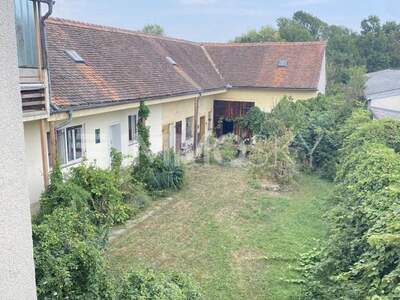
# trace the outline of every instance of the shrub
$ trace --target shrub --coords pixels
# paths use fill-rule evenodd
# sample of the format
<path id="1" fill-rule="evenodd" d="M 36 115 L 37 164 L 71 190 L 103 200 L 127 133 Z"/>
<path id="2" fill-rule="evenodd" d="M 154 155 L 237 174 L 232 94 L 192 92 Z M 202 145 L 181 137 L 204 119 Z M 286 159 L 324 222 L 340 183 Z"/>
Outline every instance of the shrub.
<path id="1" fill-rule="evenodd" d="M 336 206 L 329 214 L 332 227 L 327 244 L 318 250 L 303 257 L 303 270 L 306 298 L 329 299 L 372 299 L 377 296 L 386 299 L 396 299 L 399 295 L 400 271 L 400 225 L 398 219 L 400 194 L 400 155 L 386 145 L 370 143 L 365 141 L 363 145 L 346 153 L 340 165 L 337 176 L 337 187 L 335 195 Z M 371 135 L 371 140 L 376 140 L 375 135 Z M 347 139 L 353 140 L 352 133 Z"/>
<path id="2" fill-rule="evenodd" d="M 277 137 L 272 137 L 268 139 L 260 139 L 251 147 L 249 159 L 252 163 L 251 168 L 252 173 L 257 176 L 270 178 L 280 184 L 290 184 L 294 177 L 296 172 L 296 166 L 289 150 L 289 146 L 293 138 L 293 134 L 288 130 L 284 135 Z"/>
<path id="3" fill-rule="evenodd" d="M 123 200 L 123 194 L 120 189 L 119 185 L 118 178 L 112 170 L 106 170 L 90 165 L 88 166 L 83 164 L 71 170 L 72 172 L 69 180 L 86 190 L 90 195 L 89 205 L 95 214 L 98 224 L 107 224 L 112 225 L 121 223 L 129 219 L 131 212 L 130 208 Z"/>
<path id="4" fill-rule="evenodd" d="M 191 279 L 182 275 L 156 272 L 151 270 L 145 270 L 147 271 L 133 272 L 129 273 L 124 280 L 121 293 L 119 299 L 133 300 L 137 299 L 144 300 L 149 299 L 192 300 L 201 299 L 201 295 L 198 288 Z"/>
<path id="5" fill-rule="evenodd" d="M 146 188 L 153 191 L 178 190 L 182 188 L 184 181 L 184 169 L 177 155 L 171 150 L 160 153 L 153 158 L 147 171 L 148 172 L 142 175 L 142 179 L 145 184 Z"/>
<path id="6" fill-rule="evenodd" d="M 214 137 L 210 137 L 208 141 L 208 147 L 207 152 L 205 155 L 211 163 L 215 163 L 226 164 L 238 157 L 239 151 L 239 144 L 238 137 L 233 134 L 228 134 L 217 139 Z"/>
<path id="7" fill-rule="evenodd" d="M 40 211 L 38 215 L 37 219 L 39 219 L 46 215 L 50 214 L 57 208 L 72 208 L 78 211 L 84 211 L 89 209 L 88 203 L 90 202 L 90 194 L 85 190 L 81 187 L 70 181 L 64 182 L 62 174 L 59 166 L 55 166 L 52 173 L 50 178 L 51 182 L 49 186 L 42 196 L 40 200 Z"/>
<path id="8" fill-rule="evenodd" d="M 40 224 L 33 224 L 33 232 L 34 254 L 36 270 L 36 279 L 38 299 L 113 299 L 114 288 L 106 272 L 107 267 L 102 248 L 104 244 L 101 234 L 91 221 L 90 214 L 77 211 L 71 208 L 56 208 L 52 213 L 44 216 Z"/>

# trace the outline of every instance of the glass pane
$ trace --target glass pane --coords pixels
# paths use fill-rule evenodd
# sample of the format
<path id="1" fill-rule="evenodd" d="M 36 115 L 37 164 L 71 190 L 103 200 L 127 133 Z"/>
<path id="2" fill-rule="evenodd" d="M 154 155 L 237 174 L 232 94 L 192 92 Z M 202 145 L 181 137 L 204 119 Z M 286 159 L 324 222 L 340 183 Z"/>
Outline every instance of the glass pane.
<path id="1" fill-rule="evenodd" d="M 64 130 L 60 130 L 58 131 L 57 132 L 57 159 L 59 164 L 65 164 L 66 162 L 65 143 L 65 132 Z"/>
<path id="2" fill-rule="evenodd" d="M 79 126 L 74 129 L 75 135 L 75 159 L 77 159 L 81 158 L 83 153 L 82 144 L 82 127 Z"/>
<path id="3" fill-rule="evenodd" d="M 74 156 L 74 151 L 73 128 L 68 128 L 67 131 L 67 147 L 68 161 L 72 161 L 75 159 Z"/>
<path id="4" fill-rule="evenodd" d="M 133 131 L 132 129 L 133 138 L 134 142 L 137 138 L 137 117 L 135 114 L 133 117 Z"/>
<path id="5" fill-rule="evenodd" d="M 18 53 L 18 59 L 20 67 L 37 67 L 37 54 L 36 35 L 34 15 L 33 2 L 29 0 L 15 0 L 15 14 L 16 30 Z"/>

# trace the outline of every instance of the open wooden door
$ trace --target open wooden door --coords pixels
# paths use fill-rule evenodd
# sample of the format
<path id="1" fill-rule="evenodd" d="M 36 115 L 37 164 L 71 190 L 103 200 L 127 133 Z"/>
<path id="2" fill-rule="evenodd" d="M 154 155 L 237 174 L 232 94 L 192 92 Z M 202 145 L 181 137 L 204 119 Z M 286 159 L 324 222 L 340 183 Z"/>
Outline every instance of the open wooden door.
<path id="1" fill-rule="evenodd" d="M 200 143 L 204 143 L 205 139 L 205 131 L 206 129 L 205 124 L 206 126 L 205 119 L 206 121 L 205 116 L 201 116 L 200 119 L 200 136 L 199 141 Z"/>
<path id="2" fill-rule="evenodd" d="M 181 152 L 182 138 L 182 121 L 178 121 L 180 122 L 176 122 L 175 127 L 175 149 L 176 153 L 180 153 Z"/>

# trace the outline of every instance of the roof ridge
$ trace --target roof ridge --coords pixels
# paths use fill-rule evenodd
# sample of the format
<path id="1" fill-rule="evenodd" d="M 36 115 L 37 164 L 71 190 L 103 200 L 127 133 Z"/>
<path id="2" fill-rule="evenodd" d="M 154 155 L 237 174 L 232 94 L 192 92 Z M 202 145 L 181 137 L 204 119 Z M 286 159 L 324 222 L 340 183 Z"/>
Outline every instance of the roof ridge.
<path id="1" fill-rule="evenodd" d="M 311 41 L 307 42 L 267 42 L 247 43 L 236 43 L 232 42 L 228 43 L 212 42 L 205 42 L 201 43 L 201 45 L 206 46 L 230 46 L 235 47 L 235 46 L 239 47 L 246 46 L 259 46 L 280 45 L 326 45 L 326 41 Z"/>
<path id="2" fill-rule="evenodd" d="M 171 37 L 154 35 L 135 30 L 116 27 L 104 25 L 102 25 L 86 22 L 54 17 L 52 17 L 48 19 L 47 18 L 46 23 L 57 24 L 79 27 L 80 28 L 84 28 L 104 31 L 121 33 L 128 34 L 156 39 L 172 41 L 184 43 L 200 46 L 202 44 L 184 39 L 175 38 Z"/>

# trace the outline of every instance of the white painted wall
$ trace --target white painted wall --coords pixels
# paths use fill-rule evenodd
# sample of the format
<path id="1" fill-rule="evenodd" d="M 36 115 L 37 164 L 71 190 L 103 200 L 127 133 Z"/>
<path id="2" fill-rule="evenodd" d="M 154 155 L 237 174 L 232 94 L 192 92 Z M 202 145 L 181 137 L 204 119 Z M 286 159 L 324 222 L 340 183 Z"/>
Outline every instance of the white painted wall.
<path id="1" fill-rule="evenodd" d="M 83 134 L 84 156 L 88 162 L 93 163 L 102 168 L 108 168 L 110 165 L 110 126 L 114 124 L 120 124 L 121 128 L 121 153 L 125 156 L 124 163 L 126 165 L 130 163 L 137 155 L 138 147 L 137 142 L 133 143 L 129 143 L 128 126 L 128 116 L 133 115 L 138 113 L 138 108 L 130 109 L 77 118 L 73 118 L 71 124 L 67 126 L 72 126 L 83 125 Z M 161 105 L 154 105 L 149 106 L 150 114 L 146 124 L 150 127 L 150 135 L 151 149 L 153 152 L 157 152 L 161 151 L 162 145 L 161 120 Z M 95 144 L 95 130 L 100 128 L 100 144 Z"/>
<path id="2" fill-rule="evenodd" d="M 34 269 L 31 224 L 26 174 L 22 114 L 22 104 L 19 92 L 19 77 L 17 63 L 16 41 L 13 0 L 0 0 L 0 103 L 1 107 L 0 114 L 0 223 L 0 299 L 36 299 L 36 293 Z"/>
<path id="3" fill-rule="evenodd" d="M 40 130 L 40 121 L 33 121 L 29 122 L 25 122 L 24 125 L 25 156 L 25 161 L 27 168 L 26 173 L 26 177 L 28 181 L 28 185 L 29 197 L 33 212 L 37 211 L 38 208 L 37 205 L 33 205 L 39 198 L 44 189 L 43 169 L 41 155 Z"/>

